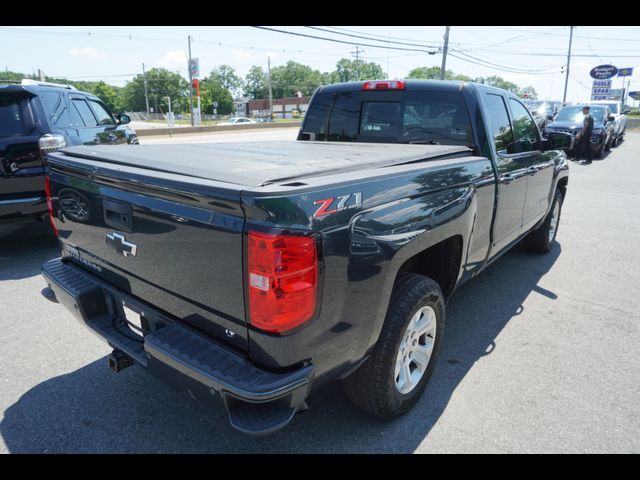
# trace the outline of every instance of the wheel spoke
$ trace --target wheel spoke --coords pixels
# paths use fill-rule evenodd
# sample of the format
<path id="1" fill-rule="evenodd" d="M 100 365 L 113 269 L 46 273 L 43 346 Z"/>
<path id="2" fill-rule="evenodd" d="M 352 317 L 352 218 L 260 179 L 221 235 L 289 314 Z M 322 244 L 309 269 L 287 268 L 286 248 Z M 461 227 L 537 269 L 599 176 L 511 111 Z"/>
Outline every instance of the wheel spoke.
<path id="1" fill-rule="evenodd" d="M 433 346 L 433 342 L 428 342 L 427 345 L 420 345 L 416 346 L 413 350 L 413 360 L 418 366 L 419 370 L 423 373 L 426 369 L 430 359 Z"/>
<path id="2" fill-rule="evenodd" d="M 410 391 L 413 387 L 413 382 L 411 372 L 408 363 L 403 363 L 402 368 L 402 377 L 404 377 L 404 381 L 401 388 L 406 391 Z"/>

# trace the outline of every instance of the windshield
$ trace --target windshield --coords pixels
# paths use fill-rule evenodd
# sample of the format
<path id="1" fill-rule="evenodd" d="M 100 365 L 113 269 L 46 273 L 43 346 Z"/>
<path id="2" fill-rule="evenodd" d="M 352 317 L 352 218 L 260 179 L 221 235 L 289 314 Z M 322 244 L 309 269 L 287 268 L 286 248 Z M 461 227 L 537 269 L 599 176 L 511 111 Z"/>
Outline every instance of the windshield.
<path id="1" fill-rule="evenodd" d="M 472 146 L 473 142 L 471 124 L 464 97 L 460 92 L 424 91 L 377 91 L 373 92 L 348 91 L 344 92 L 316 94 L 308 112 L 300 139 L 304 140 L 439 144 Z"/>
<path id="2" fill-rule="evenodd" d="M 612 114 L 618 114 L 618 107 L 617 103 L 610 103 L 606 104 L 610 109 Z"/>
<path id="3" fill-rule="evenodd" d="M 582 106 L 574 106 L 572 107 L 566 107 L 561 110 L 555 120 L 555 121 L 566 122 L 573 122 L 578 123 L 583 122 L 584 118 L 584 114 L 582 112 Z M 591 106 L 590 113 L 595 121 L 602 121 L 603 115 L 603 108 L 599 107 L 595 107 Z"/>

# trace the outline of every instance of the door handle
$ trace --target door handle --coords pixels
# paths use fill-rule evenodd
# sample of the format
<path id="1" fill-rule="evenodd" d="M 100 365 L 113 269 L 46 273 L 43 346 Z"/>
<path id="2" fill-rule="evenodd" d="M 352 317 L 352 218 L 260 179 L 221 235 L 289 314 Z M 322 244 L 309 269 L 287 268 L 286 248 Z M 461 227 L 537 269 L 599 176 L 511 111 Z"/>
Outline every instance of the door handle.
<path id="1" fill-rule="evenodd" d="M 510 174 L 502 174 L 504 175 L 500 175 L 499 179 L 500 183 L 507 184 L 511 183 L 512 182 L 517 178 Z"/>

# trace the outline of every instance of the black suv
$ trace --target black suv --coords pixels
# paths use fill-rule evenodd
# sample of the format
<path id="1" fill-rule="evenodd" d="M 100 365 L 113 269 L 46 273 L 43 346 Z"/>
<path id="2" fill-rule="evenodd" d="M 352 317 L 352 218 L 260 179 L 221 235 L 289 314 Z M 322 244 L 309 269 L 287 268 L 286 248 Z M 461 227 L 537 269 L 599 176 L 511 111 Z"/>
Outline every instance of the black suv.
<path id="1" fill-rule="evenodd" d="M 615 119 L 611 114 L 609 107 L 605 105 L 590 105 L 590 112 L 593 118 L 594 124 L 590 141 L 591 149 L 595 154 L 595 158 L 602 159 L 604 155 L 604 151 L 610 151 L 615 135 Z M 584 118 L 582 111 L 583 105 L 571 105 L 565 107 L 558 113 L 553 122 L 547 125 L 543 132 L 545 137 L 554 132 L 560 132 L 569 133 L 575 137 L 582 129 Z M 571 155 L 576 155 L 580 152 L 574 151 L 567 152 Z"/>
<path id="2" fill-rule="evenodd" d="M 124 114 L 114 116 L 99 98 L 89 93 L 79 91 L 72 86 L 24 79 L 20 84 L 0 84 L 0 232 L 8 225 L 14 226 L 19 223 L 44 216 L 47 211 L 44 176 L 46 165 L 46 152 L 70 145 L 127 144 L 137 144 L 138 140 L 135 131 L 126 125 L 131 120 Z"/>

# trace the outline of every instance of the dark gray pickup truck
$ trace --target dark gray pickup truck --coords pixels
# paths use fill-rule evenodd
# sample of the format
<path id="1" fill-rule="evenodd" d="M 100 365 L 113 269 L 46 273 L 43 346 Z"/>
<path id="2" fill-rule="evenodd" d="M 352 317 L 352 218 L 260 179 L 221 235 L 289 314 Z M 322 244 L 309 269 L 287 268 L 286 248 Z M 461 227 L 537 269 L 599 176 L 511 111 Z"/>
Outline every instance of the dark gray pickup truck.
<path id="1" fill-rule="evenodd" d="M 332 85 L 317 90 L 296 142 L 275 142 L 125 147 L 71 147 L 49 155 L 48 203 L 63 255 L 42 265 L 52 299 L 61 302 L 75 317 L 115 348 L 108 361 L 115 372 L 135 363 L 188 390 L 195 398 L 221 397 L 233 427 L 252 434 L 270 433 L 288 424 L 314 390 L 333 380 L 342 379 L 349 397 L 364 409 L 384 419 L 406 413 L 426 387 L 443 340 L 446 301 L 458 286 L 472 278 L 522 238 L 535 253 L 552 249 L 568 180 L 567 158 L 561 148 L 569 148 L 571 136 L 559 133 L 543 140 L 526 107 L 511 93 L 481 85 L 455 82 L 383 81 Z"/>

